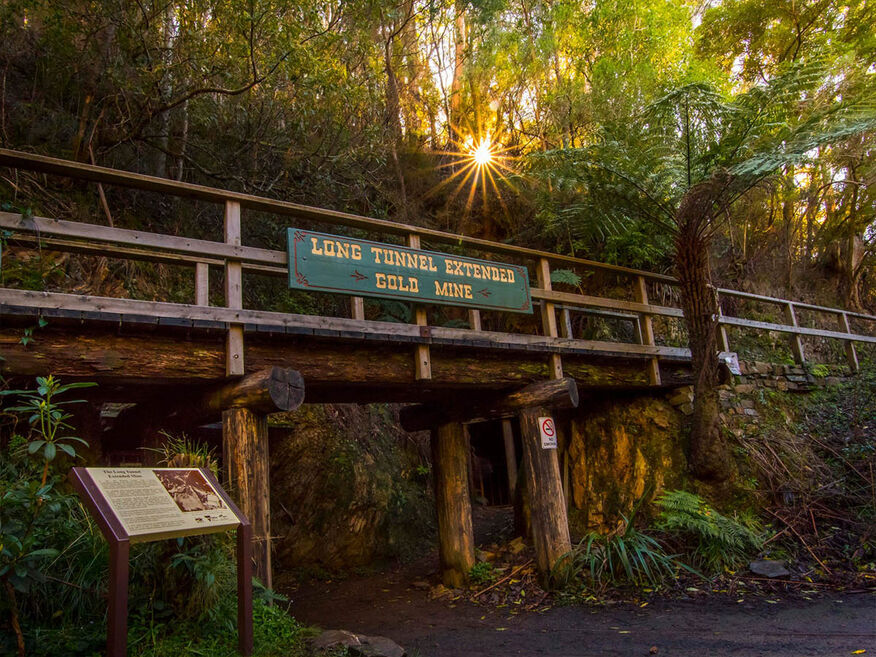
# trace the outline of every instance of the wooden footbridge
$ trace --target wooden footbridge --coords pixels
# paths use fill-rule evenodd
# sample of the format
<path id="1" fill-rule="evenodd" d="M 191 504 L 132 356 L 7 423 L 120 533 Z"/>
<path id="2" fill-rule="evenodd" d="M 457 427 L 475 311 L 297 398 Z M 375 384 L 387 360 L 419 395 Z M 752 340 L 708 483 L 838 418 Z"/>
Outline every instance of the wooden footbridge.
<path id="1" fill-rule="evenodd" d="M 445 582 L 458 584 L 474 562 L 464 423 L 480 418 L 520 416 L 524 467 L 531 496 L 532 528 L 540 568 L 545 571 L 570 545 L 556 451 L 541 448 L 539 419 L 578 404 L 578 390 L 668 388 L 690 382 L 689 350 L 661 341 L 661 328 L 682 318 L 682 310 L 656 300 L 672 297 L 673 277 L 413 226 L 62 160 L 0 149 L 0 166 L 95 183 L 108 216 L 86 221 L 0 212 L 0 234 L 6 235 L 2 266 L 30 249 L 153 262 L 191 269 L 193 296 L 181 304 L 179 290 L 166 290 L 171 301 L 105 297 L 57 291 L 0 288 L 0 371 L 7 380 L 51 373 L 66 379 L 98 381 L 95 401 L 129 404 L 127 426 L 152 431 L 162 426 L 206 423 L 222 417 L 223 457 L 228 481 L 255 527 L 257 572 L 270 585 L 270 518 L 266 416 L 272 412 L 293 410 L 306 398 L 309 403 L 390 401 L 417 403 L 403 414 L 409 429 L 431 429 L 442 566 Z M 243 307 L 245 282 L 263 277 L 290 278 L 287 252 L 244 244 L 248 212 L 310 227 L 374 236 L 384 243 L 525 265 L 535 273 L 530 295 L 538 313 L 533 318 L 464 306 L 439 313 L 436 306 L 416 305 L 409 324 L 368 319 L 363 298 L 351 295 L 346 318 L 284 313 Z M 874 343 L 873 316 L 722 289 L 719 296 L 781 307 L 784 324 L 721 315 L 723 350 L 730 353 L 727 328 L 785 332 L 798 362 L 805 360 L 804 337 L 843 341 L 850 366 L 857 369 L 856 343 Z M 216 221 L 208 231 L 222 240 L 144 232 L 113 227 L 102 187 L 117 186 L 216 205 Z M 551 289 L 551 268 L 598 273 L 623 290 L 611 298 Z M 625 340 L 579 338 L 581 323 L 592 317 L 619 325 Z M 223 279 L 224 305 L 209 304 L 210 275 Z M 803 326 L 800 315 L 820 318 L 820 327 Z M 435 325 L 438 316 L 454 326 Z M 40 317 L 48 324 L 35 330 Z"/>

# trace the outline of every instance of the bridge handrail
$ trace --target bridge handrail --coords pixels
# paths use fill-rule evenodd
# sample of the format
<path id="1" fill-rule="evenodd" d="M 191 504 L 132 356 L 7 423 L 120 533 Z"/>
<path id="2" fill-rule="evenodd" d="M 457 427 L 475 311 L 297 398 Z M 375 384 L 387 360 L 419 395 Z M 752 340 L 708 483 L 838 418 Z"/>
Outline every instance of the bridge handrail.
<path id="1" fill-rule="evenodd" d="M 539 286 L 532 287 L 532 298 L 543 303 L 543 318 L 553 314 L 555 309 L 564 311 L 565 333 L 570 329 L 567 308 L 597 308 L 617 313 L 635 313 L 640 319 L 636 327 L 637 339 L 644 345 L 654 345 L 650 316 L 680 318 L 684 315 L 679 308 L 649 303 L 645 281 L 676 285 L 678 280 L 670 276 L 476 238 L 457 235 L 432 229 L 371 218 L 129 172 L 4 149 L 0 149 L 0 165 L 225 204 L 237 204 L 246 208 L 326 223 L 358 228 L 374 232 L 423 237 L 442 243 L 470 246 L 486 252 L 509 254 L 538 260 Z M 31 235 L 32 240 L 58 250 L 185 264 L 224 266 L 236 262 L 238 267 L 274 276 L 287 276 L 287 255 L 283 251 L 110 227 L 101 225 L 0 212 L 0 228 Z M 874 343 L 876 338 L 851 331 L 849 318 L 876 322 L 876 316 L 729 289 L 720 288 L 717 294 L 779 305 L 785 309 L 787 324 L 781 324 L 721 315 L 723 349 L 730 351 L 724 326 L 732 326 L 789 333 L 798 360 L 803 361 L 800 335 L 846 340 L 850 363 L 857 366 L 852 341 Z M 602 270 L 633 277 L 638 286 L 635 302 L 551 290 L 549 262 Z M 836 315 L 839 331 L 800 327 L 795 314 L 797 309 Z M 558 337 L 555 320 L 553 326 L 545 325 L 545 336 Z"/>
<path id="2" fill-rule="evenodd" d="M 206 201 L 222 204 L 228 201 L 239 202 L 242 208 L 384 233 L 406 236 L 412 234 L 441 243 L 468 246 L 490 252 L 533 258 L 545 258 L 552 261 L 618 273 L 645 277 L 651 280 L 672 284 L 678 283 L 672 276 L 604 263 L 508 244 L 413 225 L 378 219 L 237 192 L 104 167 L 0 148 L 0 165 L 50 174 Z"/>
<path id="3" fill-rule="evenodd" d="M 245 268 L 277 276 L 287 276 L 287 254 L 282 251 L 255 247 L 230 245 L 220 242 L 153 233 L 35 216 L 26 217 L 16 213 L 0 212 L 0 228 L 28 233 L 39 237 L 45 246 L 57 246 L 59 250 L 82 252 L 91 251 L 99 254 L 148 260 L 182 261 L 191 264 L 199 262 L 221 266 L 227 257 L 243 263 Z M 641 303 L 537 288 L 532 288 L 533 299 L 580 307 L 597 307 L 613 310 L 681 318 L 683 312 L 675 307 Z M 783 305 L 790 303 L 798 308 L 876 321 L 876 316 L 802 303 L 728 289 L 719 289 L 719 293 Z M 117 247 L 110 251 L 103 247 L 89 249 L 91 242 L 99 242 Z M 732 318 L 723 316 L 722 322 L 729 323 Z M 58 240 L 52 238 L 68 238 L 73 241 Z"/>

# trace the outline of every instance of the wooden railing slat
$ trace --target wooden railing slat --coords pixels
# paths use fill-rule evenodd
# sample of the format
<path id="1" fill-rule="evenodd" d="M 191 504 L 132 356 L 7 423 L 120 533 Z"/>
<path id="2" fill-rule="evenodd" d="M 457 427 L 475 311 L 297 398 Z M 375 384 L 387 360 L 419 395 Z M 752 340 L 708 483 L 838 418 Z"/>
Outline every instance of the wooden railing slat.
<path id="1" fill-rule="evenodd" d="M 690 350 L 683 348 L 573 339 L 549 338 L 541 336 L 438 327 L 430 327 L 430 337 L 423 337 L 418 326 L 410 324 L 294 314 L 243 309 L 100 297 L 51 292 L 5 289 L 0 300 L 0 312 L 9 312 L 16 308 L 68 310 L 74 312 L 88 312 L 105 313 L 109 316 L 145 316 L 183 320 L 217 322 L 246 325 L 271 326 L 296 332 L 310 331 L 318 335 L 337 334 L 355 334 L 377 340 L 391 341 L 401 338 L 408 342 L 420 342 L 428 344 L 446 344 L 453 347 L 506 348 L 529 351 L 533 348 L 543 351 L 562 353 L 587 352 L 646 357 L 656 356 L 672 360 L 690 360 Z"/>

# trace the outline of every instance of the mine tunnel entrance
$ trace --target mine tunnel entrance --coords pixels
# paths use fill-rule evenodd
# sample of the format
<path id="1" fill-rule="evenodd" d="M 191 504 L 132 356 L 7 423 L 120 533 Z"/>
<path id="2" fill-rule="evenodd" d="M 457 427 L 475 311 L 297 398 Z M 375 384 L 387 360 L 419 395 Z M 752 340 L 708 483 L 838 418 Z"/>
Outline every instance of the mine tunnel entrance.
<path id="1" fill-rule="evenodd" d="M 519 424 L 516 419 L 484 422 L 467 425 L 470 441 L 470 454 L 469 481 L 473 502 L 487 506 L 505 506 L 513 504 L 513 492 L 520 460 L 521 448 Z"/>

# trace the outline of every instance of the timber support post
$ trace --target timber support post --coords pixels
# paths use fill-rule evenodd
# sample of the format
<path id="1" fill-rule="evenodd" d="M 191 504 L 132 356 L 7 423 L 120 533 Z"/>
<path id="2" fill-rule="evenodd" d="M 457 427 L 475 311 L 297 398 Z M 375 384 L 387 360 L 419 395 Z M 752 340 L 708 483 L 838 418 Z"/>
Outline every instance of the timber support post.
<path id="1" fill-rule="evenodd" d="M 226 409 L 222 414 L 222 433 L 226 483 L 252 526 L 254 573 L 268 589 L 272 587 L 270 521 L 270 512 L 268 434 L 267 416 L 242 407 Z"/>
<path id="2" fill-rule="evenodd" d="M 468 473 L 468 445 L 462 424 L 454 421 L 440 425 L 432 430 L 431 439 L 439 545 L 440 568 L 443 582 L 447 587 L 460 588 L 467 580 L 470 569 L 475 565 L 475 552 Z"/>
<path id="3" fill-rule="evenodd" d="M 505 451 L 507 474 L 509 490 L 509 498 L 513 503 L 517 485 L 517 480 L 518 466 L 513 433 L 513 427 L 510 419 L 506 418 L 502 420 L 503 439 Z"/>
<path id="4" fill-rule="evenodd" d="M 551 417 L 551 411 L 544 407 L 530 407 L 521 411 L 519 415 L 523 449 L 526 484 L 530 497 L 532 533 L 536 554 L 537 565 L 543 579 L 546 583 L 552 571 L 560 559 L 571 550 L 571 545 L 566 504 L 561 481 L 556 448 L 542 448 L 540 418 Z"/>
<path id="5" fill-rule="evenodd" d="M 252 374 L 206 393 L 195 406 L 196 411 L 208 416 L 221 409 L 222 423 L 222 444 L 226 479 L 229 489 L 252 526 L 254 573 L 268 589 L 272 587 L 270 512 L 270 471 L 267 416 L 271 412 L 296 410 L 304 400 L 304 383 L 300 373 L 295 370 L 273 367 Z"/>

